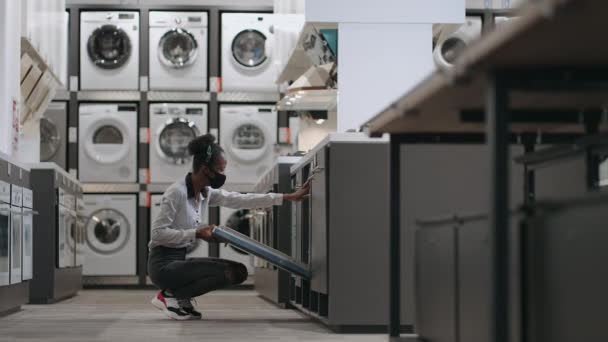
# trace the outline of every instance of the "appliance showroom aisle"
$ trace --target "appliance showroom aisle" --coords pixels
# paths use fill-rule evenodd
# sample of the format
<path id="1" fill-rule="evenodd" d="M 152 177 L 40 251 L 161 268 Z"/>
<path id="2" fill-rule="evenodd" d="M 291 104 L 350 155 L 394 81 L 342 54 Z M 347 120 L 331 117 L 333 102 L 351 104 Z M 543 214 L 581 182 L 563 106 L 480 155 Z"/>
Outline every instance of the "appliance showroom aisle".
<path id="1" fill-rule="evenodd" d="M 83 290 L 77 297 L 52 305 L 24 305 L 22 311 L 15 314 L 0 318 L 0 341 L 19 342 L 23 341 L 42 340 L 46 342 L 85 341 L 195 341 L 199 342 L 230 341 L 386 341 L 385 335 L 346 335 L 334 334 L 320 325 L 292 310 L 280 309 L 258 297 L 254 291 L 234 290 L 213 292 L 198 299 L 198 306 L 204 314 L 203 321 L 189 321 L 181 322 L 168 320 L 148 302 L 156 292 L 150 290 Z"/>

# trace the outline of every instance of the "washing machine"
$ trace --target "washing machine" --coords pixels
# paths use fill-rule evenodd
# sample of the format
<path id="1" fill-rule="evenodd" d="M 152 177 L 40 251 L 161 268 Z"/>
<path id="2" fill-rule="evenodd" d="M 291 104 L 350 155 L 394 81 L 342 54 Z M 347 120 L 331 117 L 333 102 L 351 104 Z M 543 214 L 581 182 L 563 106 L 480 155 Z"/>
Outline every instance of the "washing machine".
<path id="1" fill-rule="evenodd" d="M 152 11 L 149 15 L 150 24 L 149 35 L 149 65 L 150 71 L 149 80 L 150 90 L 192 90 L 207 91 L 208 39 L 208 16 L 206 12 L 160 12 Z"/>
<path id="2" fill-rule="evenodd" d="M 101 195 L 85 194 L 83 198 L 85 205 L 84 215 L 87 216 L 85 227 L 87 243 L 85 253 L 86 261 L 83 268 L 83 275 L 98 276 L 136 275 L 136 253 L 137 231 L 136 215 L 138 207 L 136 195 L 127 194 L 121 195 Z"/>
<path id="3" fill-rule="evenodd" d="M 90 182 L 133 183 L 137 181 L 137 150 L 138 146 L 137 133 L 137 106 L 129 104 L 81 104 L 79 108 L 79 178 L 81 182 Z"/>
<path id="4" fill-rule="evenodd" d="M 272 105 L 220 105 L 220 137 L 219 142 L 225 151 L 225 156 L 228 162 L 226 170 L 227 184 L 243 184 L 254 185 L 266 171 L 272 167 L 276 156 L 275 147 L 277 135 L 277 113 Z"/>
<path id="5" fill-rule="evenodd" d="M 67 166 L 66 158 L 67 154 L 67 104 L 62 102 L 51 102 L 40 120 L 40 162 L 53 162 L 65 170 Z"/>
<path id="6" fill-rule="evenodd" d="M 196 137 L 207 133 L 208 116 L 207 111 L 207 104 L 195 103 L 156 103 L 150 105 L 149 112 L 150 117 L 149 121 L 151 133 L 151 142 L 149 151 L 150 183 L 172 183 L 184 177 L 191 168 L 191 157 L 187 149 L 189 142 Z"/>
<path id="7" fill-rule="evenodd" d="M 481 17 L 466 17 L 466 24 L 461 25 L 452 32 L 446 35 L 440 37 L 434 49 L 433 53 L 435 62 L 438 67 L 444 69 L 450 68 L 458 58 L 466 49 L 471 42 L 481 36 L 482 30 L 482 21 Z"/>
<path id="8" fill-rule="evenodd" d="M 196 248 L 188 253 L 186 258 L 198 258 L 209 257 L 209 246 L 207 242 L 203 240 L 198 239 L 198 244 Z M 158 215 L 160 211 L 160 207 L 162 198 L 162 195 L 156 194 L 151 196 L 150 221 L 150 235 L 152 230 L 152 223 Z"/>
<path id="9" fill-rule="evenodd" d="M 274 83 L 278 77 L 278 71 L 271 58 L 274 43 L 271 30 L 273 15 L 262 13 L 222 13 L 221 18 L 222 29 L 221 34 L 221 85 L 222 91 L 245 91 L 268 92 L 278 92 L 278 85 Z"/>
<path id="10" fill-rule="evenodd" d="M 118 12 L 94 11 L 81 13 L 80 40 L 80 89 L 85 90 L 139 90 L 139 12 Z"/>
<path id="11" fill-rule="evenodd" d="M 236 210 L 222 207 L 220 210 L 220 225 L 229 227 L 247 236 L 251 236 L 251 232 L 250 217 L 252 213 L 249 209 Z M 235 247 L 229 244 L 220 244 L 219 253 L 219 257 L 225 259 L 236 261 L 244 264 L 247 268 L 249 275 L 253 275 L 255 270 L 254 263 L 254 257 L 246 252 Z"/>

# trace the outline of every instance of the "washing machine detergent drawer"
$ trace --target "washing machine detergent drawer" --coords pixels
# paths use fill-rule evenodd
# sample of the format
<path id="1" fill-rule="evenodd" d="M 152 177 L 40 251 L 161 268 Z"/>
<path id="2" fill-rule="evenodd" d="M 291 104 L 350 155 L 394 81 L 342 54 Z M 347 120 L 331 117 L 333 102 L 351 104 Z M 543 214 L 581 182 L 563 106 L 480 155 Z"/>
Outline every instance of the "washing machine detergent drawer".
<path id="1" fill-rule="evenodd" d="M 213 236 L 234 246 L 258 257 L 263 259 L 276 266 L 289 272 L 307 279 L 311 279 L 311 272 L 308 267 L 296 261 L 291 257 L 270 247 L 262 244 L 228 227 L 215 227 L 213 231 Z"/>

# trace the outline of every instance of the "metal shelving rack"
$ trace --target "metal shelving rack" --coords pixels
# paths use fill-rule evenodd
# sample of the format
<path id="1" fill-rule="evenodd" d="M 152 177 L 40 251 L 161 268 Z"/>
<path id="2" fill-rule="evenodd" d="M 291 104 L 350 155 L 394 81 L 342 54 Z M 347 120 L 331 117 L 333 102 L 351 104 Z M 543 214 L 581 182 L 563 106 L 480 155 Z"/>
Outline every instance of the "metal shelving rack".
<path id="1" fill-rule="evenodd" d="M 146 280 L 147 245 L 149 228 L 149 193 L 163 193 L 168 184 L 148 184 L 144 176 L 149 168 L 149 143 L 143 135 L 149 128 L 149 116 L 148 107 L 150 102 L 207 102 L 209 110 L 209 132 L 217 132 L 219 128 L 219 103 L 262 103 L 275 104 L 279 98 L 279 94 L 251 93 L 231 93 L 217 92 L 218 76 L 220 78 L 221 12 L 273 12 L 272 3 L 256 1 L 249 5 L 218 5 L 219 1 L 195 1 L 181 0 L 168 2 L 154 1 L 137 1 L 111 0 L 102 2 L 91 0 L 66 0 L 66 6 L 70 19 L 68 62 L 69 66 L 69 89 L 59 90 L 54 100 L 68 103 L 68 126 L 72 137 L 68 144 L 68 170 L 73 175 L 77 175 L 78 163 L 78 146 L 77 137 L 79 103 L 88 101 L 111 102 L 125 102 L 137 104 L 139 112 L 138 125 L 139 142 L 138 155 L 139 181 L 135 184 L 82 184 L 86 193 L 139 193 L 138 228 L 137 279 L 129 278 L 104 279 L 98 284 L 105 285 L 119 284 L 145 286 Z M 80 12 L 89 10 L 136 11 L 140 12 L 140 42 L 139 63 L 140 87 L 139 91 L 87 91 L 79 89 L 80 51 Z M 153 91 L 148 89 L 149 55 L 148 13 L 155 10 L 178 11 L 206 11 L 209 17 L 208 34 L 208 71 L 209 79 L 207 92 L 177 91 Z M 279 116 L 279 127 L 287 127 L 288 123 L 287 113 L 281 112 Z M 210 210 L 210 222 L 219 223 L 219 210 Z M 210 247 L 210 256 L 219 256 L 219 247 L 213 243 Z"/>
<path id="2" fill-rule="evenodd" d="M 390 291 L 391 295 L 389 336 L 391 340 L 403 340 L 399 330 L 400 267 L 399 263 L 400 249 L 400 145 L 408 142 L 408 134 L 426 132 L 485 132 L 491 158 L 491 182 L 488 187 L 490 232 L 492 275 L 491 327 L 481 327 L 490 332 L 490 340 L 497 342 L 510 341 L 509 296 L 508 286 L 510 277 L 508 270 L 509 188 L 508 160 L 509 156 L 509 133 L 563 132 L 592 135 L 597 133 L 601 127 L 597 112 L 605 107 L 605 93 L 608 88 L 608 48 L 592 43 L 604 39 L 601 28 L 606 26 L 602 13 L 608 11 L 608 3 L 590 0 L 540 0 L 532 2 L 524 8 L 518 20 L 502 29 L 490 33 L 469 48 L 451 71 L 434 73 L 412 90 L 366 124 L 368 132 L 373 135 L 387 133 L 391 134 L 391 242 L 390 246 L 391 264 Z M 565 110 L 582 111 L 583 122 L 579 123 L 533 122 L 514 124 L 510 121 L 514 110 L 542 110 L 550 121 L 552 111 Z M 487 113 L 487 122 L 471 123 L 463 122 L 460 113 L 471 108 L 477 108 Z M 589 184 L 597 183 L 597 172 L 588 171 Z M 590 159 L 587 168 L 592 171 L 599 166 Z M 529 328 L 524 326 L 524 336 Z"/>

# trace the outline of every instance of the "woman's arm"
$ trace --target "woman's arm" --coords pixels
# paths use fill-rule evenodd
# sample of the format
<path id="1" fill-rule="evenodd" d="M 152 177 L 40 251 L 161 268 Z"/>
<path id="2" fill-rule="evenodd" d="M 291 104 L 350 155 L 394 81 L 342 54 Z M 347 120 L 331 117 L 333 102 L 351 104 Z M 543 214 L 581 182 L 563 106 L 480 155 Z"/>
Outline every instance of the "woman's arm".
<path id="1" fill-rule="evenodd" d="M 196 229 L 174 229 L 174 221 L 180 206 L 187 201 L 186 195 L 178 191 L 172 191 L 164 194 L 161 202 L 159 215 L 153 220 L 152 225 L 151 239 L 155 242 L 163 246 L 170 247 L 178 247 L 196 241 Z"/>
<path id="2" fill-rule="evenodd" d="M 296 192 L 288 194 L 278 194 L 274 193 L 262 194 L 255 194 L 253 193 L 243 194 L 236 192 L 231 192 L 220 189 L 209 189 L 209 205 L 213 207 L 220 206 L 235 209 L 265 208 L 275 205 L 282 205 L 284 201 L 300 201 L 308 196 L 310 188 L 310 179 L 298 190 Z"/>

